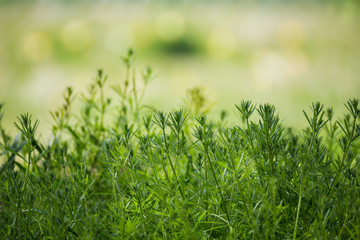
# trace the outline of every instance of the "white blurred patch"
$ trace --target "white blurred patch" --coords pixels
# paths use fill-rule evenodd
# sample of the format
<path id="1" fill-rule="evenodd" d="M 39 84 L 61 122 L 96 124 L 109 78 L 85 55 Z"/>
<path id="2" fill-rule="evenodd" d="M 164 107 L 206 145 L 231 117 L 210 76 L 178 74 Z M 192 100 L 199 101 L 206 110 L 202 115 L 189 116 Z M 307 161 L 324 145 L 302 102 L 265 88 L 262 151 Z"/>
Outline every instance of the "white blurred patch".
<path id="1" fill-rule="evenodd" d="M 271 50 L 263 50 L 254 54 L 254 55 L 251 61 L 250 68 L 251 73 L 256 83 L 257 87 L 261 90 L 266 90 L 270 88 L 283 85 L 288 83 L 292 81 L 306 72 L 307 66 L 307 60 L 305 55 L 300 52 L 284 53 L 286 54 L 281 53 Z"/>

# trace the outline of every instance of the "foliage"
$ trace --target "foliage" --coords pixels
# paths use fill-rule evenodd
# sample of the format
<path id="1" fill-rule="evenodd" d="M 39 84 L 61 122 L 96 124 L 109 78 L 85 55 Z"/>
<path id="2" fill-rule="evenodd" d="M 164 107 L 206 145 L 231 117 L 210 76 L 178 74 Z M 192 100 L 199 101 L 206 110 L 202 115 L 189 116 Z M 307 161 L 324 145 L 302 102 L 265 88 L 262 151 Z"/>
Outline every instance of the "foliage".
<path id="1" fill-rule="evenodd" d="M 21 115 L 15 124 L 20 134 L 14 137 L 8 135 L 0 123 L 0 155 L 3 160 L 0 177 L 0 239 L 223 239 L 360 239 L 360 194 L 359 143 L 360 129 L 359 120 L 360 112 L 358 99 L 350 99 L 345 106 L 349 113 L 342 120 L 334 121 L 334 112 L 316 101 L 304 115 L 309 127 L 298 133 L 283 126 L 274 106 L 270 104 L 255 105 L 250 101 L 243 101 L 236 107 L 243 121 L 234 126 L 227 126 L 224 121 L 214 122 L 199 113 L 205 112 L 203 98 L 198 90 L 191 91 L 190 113 L 182 109 L 168 113 L 153 110 L 147 111 L 141 103 L 145 88 L 138 90 L 133 67 L 134 53 L 131 49 L 123 59 L 127 69 L 125 80 L 113 88 L 118 95 L 117 113 L 113 121 L 107 121 L 111 115 L 109 110 L 113 101 L 104 97 L 104 89 L 107 78 L 100 69 L 86 96 L 82 95 L 83 107 L 80 113 L 74 116 L 70 113 L 74 97 L 73 90 L 69 87 L 64 94 L 65 104 L 52 114 L 54 122 L 50 139 L 45 144 L 38 139 L 36 130 L 39 123 L 28 114 Z M 151 68 L 147 68 L 142 74 L 145 86 L 154 76 Z M 3 115 L 1 104 L 0 119 Z"/>

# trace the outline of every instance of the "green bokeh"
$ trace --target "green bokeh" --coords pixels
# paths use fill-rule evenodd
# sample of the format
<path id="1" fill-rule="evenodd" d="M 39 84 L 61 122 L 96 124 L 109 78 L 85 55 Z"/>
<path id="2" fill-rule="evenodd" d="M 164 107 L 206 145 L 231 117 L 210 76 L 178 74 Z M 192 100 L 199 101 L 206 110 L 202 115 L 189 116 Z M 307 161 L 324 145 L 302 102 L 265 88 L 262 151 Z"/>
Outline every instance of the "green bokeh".
<path id="1" fill-rule="evenodd" d="M 187 89 L 196 86 L 204 86 L 211 102 L 216 103 L 211 113 L 217 116 L 223 108 L 232 113 L 235 105 L 243 99 L 250 99 L 256 102 L 269 102 L 277 106 L 287 124 L 300 127 L 303 122 L 302 109 L 308 108 L 312 101 L 319 100 L 327 106 L 333 105 L 338 115 L 344 112 L 343 104 L 349 97 L 359 97 L 360 85 L 360 49 L 359 6 L 356 1 L 255 1 L 199 1 L 195 3 L 188 1 L 76 1 L 2 1 L 0 9 L 0 101 L 5 103 L 5 123 L 10 126 L 19 114 L 28 111 L 36 115 L 43 123 L 39 126 L 45 128 L 50 120 L 49 112 L 62 102 L 62 91 L 71 84 L 78 93 L 85 91 L 97 69 L 102 67 L 109 76 L 110 85 L 122 80 L 126 70 L 121 64 L 121 55 L 125 53 L 128 47 L 134 47 L 136 51 L 136 65 L 139 70 L 149 64 L 157 71 L 157 79 L 152 82 L 145 98 L 146 102 L 160 109 L 170 110 L 182 104 Z M 177 35 L 164 40 L 159 33 L 162 20 L 161 16 L 174 17 L 178 19 L 165 19 L 166 23 L 181 23 L 168 28 L 182 28 L 174 31 Z M 230 114 L 235 122 L 235 114 Z"/>

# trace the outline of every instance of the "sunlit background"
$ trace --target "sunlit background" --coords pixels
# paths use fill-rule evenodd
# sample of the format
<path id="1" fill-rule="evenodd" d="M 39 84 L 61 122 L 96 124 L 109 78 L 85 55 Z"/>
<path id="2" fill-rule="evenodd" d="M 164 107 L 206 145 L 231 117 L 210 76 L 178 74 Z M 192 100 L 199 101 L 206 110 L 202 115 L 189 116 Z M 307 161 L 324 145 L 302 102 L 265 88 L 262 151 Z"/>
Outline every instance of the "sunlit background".
<path id="1" fill-rule="evenodd" d="M 120 57 L 132 46 L 136 53 L 136 66 L 139 71 L 149 65 L 155 70 L 157 78 L 151 82 L 145 96 L 145 102 L 163 110 L 170 110 L 182 106 L 187 89 L 198 86 L 203 87 L 210 101 L 215 104 L 211 111 L 215 118 L 223 108 L 236 120 L 235 105 L 245 98 L 258 103 L 270 102 L 276 106 L 286 125 L 300 127 L 305 125 L 302 109 L 307 109 L 311 102 L 319 100 L 327 107 L 331 105 L 339 115 L 345 111 L 343 104 L 351 97 L 360 97 L 360 8 L 356 1 L 161 1 L 80 1 L 0 1 L 0 102 L 5 103 L 4 123 L 16 131 L 12 124 L 21 113 L 30 112 L 41 120 L 41 128 L 49 128 L 51 121 L 49 111 L 55 109 L 62 101 L 62 93 L 67 86 L 72 86 L 78 94 L 86 90 L 98 68 L 102 68 L 109 77 L 109 86 L 124 79 L 125 73 Z"/>

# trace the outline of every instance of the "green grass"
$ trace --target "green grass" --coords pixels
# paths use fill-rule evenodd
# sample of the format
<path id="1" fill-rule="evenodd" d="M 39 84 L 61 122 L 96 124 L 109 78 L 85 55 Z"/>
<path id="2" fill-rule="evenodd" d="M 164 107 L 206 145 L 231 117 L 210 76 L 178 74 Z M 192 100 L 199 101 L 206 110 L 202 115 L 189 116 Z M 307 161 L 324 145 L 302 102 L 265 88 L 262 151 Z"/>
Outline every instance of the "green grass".
<path id="1" fill-rule="evenodd" d="M 284 126 L 274 106 L 270 104 L 255 105 L 250 101 L 243 101 L 235 106 L 242 120 L 230 127 L 224 111 L 218 121 L 209 120 L 204 114 L 208 109 L 205 97 L 200 89 L 191 90 L 186 102 L 187 108 L 164 113 L 142 103 L 143 94 L 148 83 L 153 77 L 153 70 L 149 68 L 142 72 L 143 88 L 139 90 L 133 67 L 134 53 L 130 51 L 123 59 L 126 67 L 125 80 L 112 88 L 119 97 L 115 99 L 108 99 L 104 93 L 107 77 L 100 69 L 87 93 L 80 95 L 82 107 L 79 112 L 71 113 L 75 96 L 71 87 L 64 92 L 64 104 L 57 110 L 51 113 L 53 120 L 52 133 L 47 141 L 40 141 L 37 129 L 40 123 L 28 114 L 21 115 L 15 123 L 19 134 L 14 137 L 9 135 L 0 123 L 0 155 L 2 162 L 0 178 L 0 239 L 360 239 L 360 176 L 359 161 L 360 111 L 358 99 L 350 99 L 345 105 L 348 111 L 343 119 L 335 120 L 333 111 L 316 102 L 304 111 L 304 120 L 309 125 L 300 133 Z M 0 120 L 3 113 L 1 104 Z"/>

